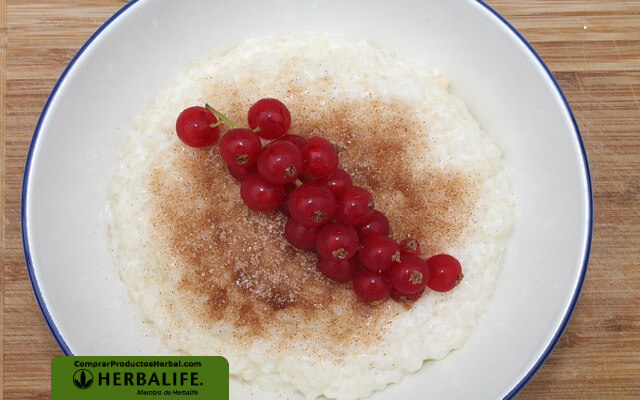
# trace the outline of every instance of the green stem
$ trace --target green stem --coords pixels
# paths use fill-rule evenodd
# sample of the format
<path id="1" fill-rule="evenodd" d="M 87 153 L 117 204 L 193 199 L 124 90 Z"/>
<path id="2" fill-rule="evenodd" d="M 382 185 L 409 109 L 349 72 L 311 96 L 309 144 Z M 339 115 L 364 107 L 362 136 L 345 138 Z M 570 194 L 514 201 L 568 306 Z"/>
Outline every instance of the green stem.
<path id="1" fill-rule="evenodd" d="M 225 115 L 220 112 L 216 110 L 208 104 L 205 104 L 205 108 L 215 115 L 220 121 L 226 125 L 231 129 L 233 129 L 237 127 L 237 125 Z M 220 124 L 218 123 L 216 124 L 212 124 L 212 127 L 218 126 Z"/>

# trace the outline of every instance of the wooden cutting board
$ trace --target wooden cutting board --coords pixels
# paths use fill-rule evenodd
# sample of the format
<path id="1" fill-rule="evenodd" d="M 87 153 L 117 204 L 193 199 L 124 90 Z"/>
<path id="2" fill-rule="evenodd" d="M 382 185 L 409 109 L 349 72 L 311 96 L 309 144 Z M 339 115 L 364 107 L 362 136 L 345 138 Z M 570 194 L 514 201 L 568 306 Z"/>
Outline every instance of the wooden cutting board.
<path id="1" fill-rule="evenodd" d="M 601 399 L 640 398 L 640 0 L 615 1 L 611 0 L 493 0 L 488 2 L 514 24 L 534 46 L 551 68 L 571 103 L 581 128 L 590 160 L 595 192 L 595 229 L 591 260 L 585 285 L 574 315 L 557 347 L 547 362 L 520 395 L 521 399 Z M 20 193 L 25 156 L 37 119 L 52 88 L 63 69 L 86 39 L 111 15 L 127 2 L 122 0 L 0 0 L 0 53 L 1 71 L 0 170 L 2 174 L 0 234 L 2 267 L 0 317 L 3 339 L 0 345 L 3 357 L 0 367 L 2 394 L 8 399 L 49 399 L 50 360 L 61 354 L 41 315 L 26 274 L 20 232 Z"/>

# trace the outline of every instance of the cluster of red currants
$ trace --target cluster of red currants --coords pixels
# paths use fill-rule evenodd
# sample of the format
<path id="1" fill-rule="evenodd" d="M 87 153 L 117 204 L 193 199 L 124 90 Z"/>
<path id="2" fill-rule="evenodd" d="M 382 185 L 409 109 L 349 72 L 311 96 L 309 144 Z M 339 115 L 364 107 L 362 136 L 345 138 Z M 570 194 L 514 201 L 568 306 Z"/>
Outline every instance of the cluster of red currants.
<path id="1" fill-rule="evenodd" d="M 188 145 L 196 147 L 210 146 L 218 140 L 220 124 L 227 124 L 230 129 L 220 139 L 220 153 L 233 177 L 241 183 L 241 196 L 245 204 L 255 211 L 268 212 L 279 209 L 289 216 L 284 231 L 285 239 L 295 248 L 306 251 L 316 251 L 319 256 L 317 267 L 325 276 L 339 282 L 353 281 L 354 292 L 365 301 L 377 301 L 390 297 L 400 302 L 416 301 L 427 289 L 445 292 L 456 286 L 462 277 L 461 265 L 454 257 L 444 254 L 435 255 L 426 260 L 420 257 L 420 246 L 416 240 L 408 239 L 399 244 L 389 236 L 389 223 L 386 216 L 374 208 L 372 195 L 366 189 L 353 185 L 350 175 L 339 167 L 338 155 L 332 143 L 321 137 L 304 138 L 287 133 L 291 123 L 291 114 L 283 103 L 275 99 L 267 98 L 258 101 L 248 110 L 248 128 L 236 128 L 234 122 L 210 107 L 192 107 L 183 111 L 177 120 L 176 129 L 181 140 Z M 263 148 L 263 140 L 269 141 Z"/>

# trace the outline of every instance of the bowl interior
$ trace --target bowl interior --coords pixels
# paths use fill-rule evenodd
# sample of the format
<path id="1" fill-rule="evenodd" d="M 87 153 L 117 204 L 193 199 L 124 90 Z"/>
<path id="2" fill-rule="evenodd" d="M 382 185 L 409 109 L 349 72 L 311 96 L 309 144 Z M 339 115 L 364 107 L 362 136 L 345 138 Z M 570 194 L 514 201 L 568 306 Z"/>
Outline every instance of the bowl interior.
<path id="1" fill-rule="evenodd" d="M 114 355 L 163 354 L 163 350 L 127 299 L 109 250 L 107 238 L 107 186 L 115 167 L 120 143 L 134 127 L 135 119 L 163 84 L 193 60 L 209 52 L 223 50 L 245 38 L 296 31 L 337 32 L 364 39 L 435 69 L 452 79 L 452 91 L 466 101 L 473 115 L 504 151 L 506 165 L 511 173 L 517 204 L 516 228 L 508 244 L 506 261 L 493 298 L 467 345 L 440 362 L 426 364 L 424 369 L 373 397 L 382 399 L 405 398 L 494 398 L 507 396 L 524 381 L 557 338 L 572 307 L 582 281 L 590 237 L 591 212 L 589 178 L 580 139 L 570 113 L 548 72 L 523 41 L 482 3 L 471 0 L 451 2 L 407 0 L 388 2 L 321 0 L 310 2 L 280 0 L 276 2 L 200 0 L 141 0 L 133 1 L 88 44 L 62 79 L 49 102 L 37 130 L 26 173 L 23 222 L 27 255 L 37 296 L 65 352 L 81 355 Z M 234 385 L 234 398 L 242 396 L 242 387 Z M 230 18 L 214 17 L 222 11 Z"/>

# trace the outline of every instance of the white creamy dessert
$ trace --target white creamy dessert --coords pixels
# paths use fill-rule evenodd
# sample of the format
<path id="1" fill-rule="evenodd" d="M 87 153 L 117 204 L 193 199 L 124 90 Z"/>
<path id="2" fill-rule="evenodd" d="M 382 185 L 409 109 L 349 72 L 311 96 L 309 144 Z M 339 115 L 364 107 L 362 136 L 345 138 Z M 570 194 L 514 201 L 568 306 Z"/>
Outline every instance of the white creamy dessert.
<path id="1" fill-rule="evenodd" d="M 257 384 L 267 394 L 294 387 L 300 396 L 348 399 L 363 398 L 421 368 L 425 360 L 440 359 L 464 344 L 491 295 L 502 264 L 505 242 L 513 223 L 513 198 L 498 148 L 473 119 L 463 101 L 448 93 L 446 78 L 383 50 L 335 34 L 299 34 L 280 37 L 265 37 L 241 43 L 225 54 L 216 54 L 187 68 L 157 96 L 123 146 L 121 164 L 110 187 L 113 214 L 110 229 L 114 255 L 122 278 L 144 318 L 154 324 L 170 350 L 191 355 L 223 355 L 230 361 L 230 374 Z M 246 111 L 263 96 L 276 98 L 287 104 L 292 116 L 291 134 L 322 136 L 336 144 L 342 168 L 351 174 L 355 184 L 371 190 L 378 208 L 388 216 L 394 239 L 417 238 L 425 256 L 444 252 L 455 256 L 463 266 L 464 280 L 448 294 L 429 291 L 411 307 L 391 301 L 367 305 L 356 297 L 349 284 L 330 282 L 315 269 L 316 255 L 295 250 L 283 239 L 284 216 L 278 212 L 263 214 L 249 210 L 241 201 L 238 187 L 221 160 L 216 146 L 204 150 L 185 147 L 175 134 L 175 119 L 185 107 L 207 103 L 246 126 Z"/>

